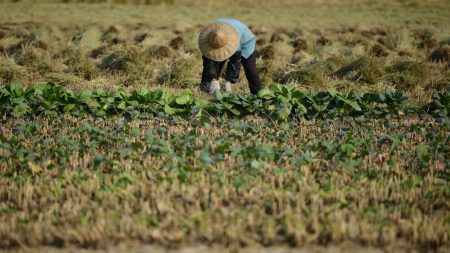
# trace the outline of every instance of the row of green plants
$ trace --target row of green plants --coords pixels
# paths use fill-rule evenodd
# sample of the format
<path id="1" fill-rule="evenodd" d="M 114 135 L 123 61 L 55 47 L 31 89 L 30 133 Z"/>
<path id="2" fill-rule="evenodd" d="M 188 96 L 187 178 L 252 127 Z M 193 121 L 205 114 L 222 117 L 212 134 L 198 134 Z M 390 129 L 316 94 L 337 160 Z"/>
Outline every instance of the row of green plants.
<path id="1" fill-rule="evenodd" d="M 76 153 L 78 158 L 85 157 L 89 160 L 88 168 L 110 170 L 116 168 L 120 171 L 119 164 L 127 160 L 136 161 L 135 166 L 139 166 L 147 158 L 156 156 L 165 161 L 158 166 L 178 172 L 180 177 L 185 177 L 189 171 L 194 172 L 219 163 L 231 157 L 239 161 L 238 167 L 243 169 L 242 174 L 256 175 L 263 166 L 285 168 L 292 164 L 297 168 L 304 164 L 311 164 L 326 160 L 334 163 L 340 168 L 347 171 L 357 170 L 365 158 L 375 159 L 382 151 L 395 152 L 408 158 L 408 172 L 417 174 L 429 172 L 423 168 L 428 168 L 433 161 L 439 161 L 449 169 L 450 161 L 447 155 L 450 152 L 446 137 L 447 124 L 441 124 L 431 129 L 427 129 L 424 123 L 413 124 L 408 128 L 393 127 L 389 121 L 379 121 L 378 125 L 384 125 L 392 131 L 387 135 L 371 134 L 367 125 L 357 126 L 334 133 L 328 129 L 322 129 L 323 139 L 312 136 L 295 143 L 290 142 L 296 130 L 294 123 L 282 123 L 278 129 L 271 121 L 259 126 L 237 120 L 229 121 L 220 127 L 226 130 L 223 135 L 217 136 L 198 134 L 209 128 L 207 124 L 191 124 L 190 130 L 175 132 L 169 127 L 160 126 L 155 128 L 142 130 L 129 122 L 112 119 L 113 125 L 101 127 L 86 122 L 76 125 L 75 119 L 68 120 L 59 118 L 52 121 L 51 126 L 45 126 L 45 119 L 35 120 L 11 128 L 12 134 L 8 136 L 0 132 L 0 163 L 10 168 L 2 172 L 9 175 L 26 170 L 32 173 L 40 173 L 42 169 L 65 168 L 71 164 Z M 424 138 L 417 145 L 402 149 L 402 143 L 411 138 Z M 435 177 L 447 178 L 448 169 L 433 171 Z M 383 170 L 369 172 L 366 176 L 372 179 Z M 323 128 L 330 122 L 322 121 L 319 126 Z"/>
<path id="2" fill-rule="evenodd" d="M 44 85 L 35 85 L 25 88 L 16 83 L 11 83 L 0 89 L 0 115 L 19 117 L 33 115 L 56 116 L 62 114 L 82 115 L 88 113 L 98 116 L 121 114 L 132 117 L 177 116 L 185 118 L 207 116 L 240 116 L 252 114 L 269 116 L 283 122 L 290 117 L 310 119 L 316 117 L 327 118 L 341 116 L 385 115 L 387 114 L 400 115 L 407 112 L 427 111 L 436 116 L 447 116 L 450 109 L 450 91 L 434 94 L 429 104 L 416 106 L 406 104 L 407 98 L 402 91 L 387 90 L 383 93 L 373 93 L 353 90 L 347 93 L 341 93 L 334 90 L 320 91 L 311 90 L 304 92 L 278 84 L 273 84 L 268 88 L 261 90 L 258 95 L 216 92 L 214 98 L 210 100 L 194 98 L 189 91 L 178 93 L 173 93 L 163 89 L 152 91 L 142 88 L 128 93 L 121 89 L 115 92 L 108 92 L 102 89 L 85 89 L 75 92 L 63 86 L 52 83 L 48 83 Z"/>

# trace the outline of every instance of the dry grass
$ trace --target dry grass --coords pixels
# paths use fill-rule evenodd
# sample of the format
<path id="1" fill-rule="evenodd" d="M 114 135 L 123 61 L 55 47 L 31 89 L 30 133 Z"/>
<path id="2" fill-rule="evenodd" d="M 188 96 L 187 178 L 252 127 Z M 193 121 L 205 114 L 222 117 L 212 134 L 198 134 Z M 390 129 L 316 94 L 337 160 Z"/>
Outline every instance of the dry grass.
<path id="1" fill-rule="evenodd" d="M 20 66 L 16 65 L 14 61 L 15 60 L 5 58 L 0 58 L 1 59 L 0 68 L 0 82 L 4 83 L 8 83 L 16 81 L 20 79 L 20 76 L 22 72 Z"/>
<path id="2" fill-rule="evenodd" d="M 396 244 L 404 242 L 433 249 L 448 244 L 448 185 L 444 160 L 434 153 L 425 167 L 421 167 L 421 158 L 414 153 L 416 146 L 422 142 L 434 151 L 435 143 L 449 129 L 447 124 L 436 125 L 430 117 L 424 120 L 417 117 L 390 121 L 398 128 L 387 128 L 385 123 L 375 119 L 358 126 L 346 119 L 327 122 L 294 123 L 282 126 L 252 118 L 223 124 L 212 123 L 212 127 L 196 126 L 195 122 L 179 122 L 175 124 L 157 120 L 125 122 L 119 118 L 96 121 L 92 119 L 83 122 L 76 118 L 66 117 L 53 120 L 38 119 L 33 123 L 26 123 L 22 120 L 11 120 L 2 124 L 2 138 L 7 140 L 16 135 L 22 149 L 37 152 L 32 162 L 44 170 L 40 173 L 28 163 L 22 164 L 20 158 L 13 156 L 0 164 L 1 211 L 0 242 L 3 246 L 32 245 L 59 245 L 100 246 L 115 241 L 134 240 L 165 245 L 176 245 L 198 242 L 237 246 L 287 244 L 294 246 L 349 241 L 370 245 Z M 430 140 L 419 131 L 436 134 Z M 1 150 L 4 155 L 14 150 L 5 146 Z M 249 136 L 251 129 L 259 129 Z M 47 143 L 40 147 L 36 143 Z"/>
<path id="3" fill-rule="evenodd" d="M 32 22 L 25 22 L 18 11 L 22 8 L 20 4 L 4 4 L 5 18 L 13 14 L 15 22 L 0 21 L 1 38 L 0 43 L 4 48 L 3 57 L 14 59 L 9 72 L 4 68 L 3 85 L 15 78 L 26 85 L 35 82 L 40 82 L 48 80 L 69 83 L 72 75 L 81 78 L 81 84 L 89 86 L 96 85 L 159 86 L 163 84 L 170 88 L 196 87 L 200 83 L 201 59 L 196 43 L 198 32 L 209 16 L 213 17 L 208 7 L 179 4 L 170 8 L 163 6 L 139 6 L 120 5 L 108 8 L 103 5 L 75 5 L 69 13 L 59 5 L 36 4 L 27 10 L 36 17 Z M 329 59 L 342 58 L 343 64 L 360 59 L 348 66 L 336 65 L 343 68 L 337 72 L 339 78 L 344 78 L 352 85 L 359 86 L 369 84 L 365 88 L 377 90 L 380 86 L 391 85 L 409 91 L 410 84 L 400 84 L 409 73 L 397 73 L 398 80 L 387 79 L 384 72 L 392 63 L 406 60 L 426 65 L 431 69 L 434 62 L 447 63 L 445 39 L 449 37 L 442 29 L 448 20 L 440 14 L 440 9 L 428 4 L 419 7 L 397 8 L 399 3 L 387 4 L 386 11 L 377 13 L 375 18 L 361 18 L 358 13 L 350 12 L 349 6 L 359 6 L 361 13 L 372 13 L 376 6 L 361 2 L 341 2 L 317 3 L 307 9 L 302 1 L 297 1 L 298 7 L 286 7 L 284 3 L 278 3 L 280 9 L 275 12 L 262 7 L 254 9 L 254 13 L 239 15 L 243 21 L 251 25 L 259 41 L 257 49 L 262 59 L 258 60 L 265 86 L 273 81 L 294 82 L 301 87 L 325 88 L 335 86 L 336 80 L 329 77 L 329 67 L 317 66 L 317 62 L 334 65 Z M 422 87 L 437 85 L 438 80 L 445 80 L 446 69 L 439 68 L 439 72 L 434 71 L 431 84 L 422 80 L 411 81 Z M 397 11 L 399 19 L 405 14 L 417 19 L 423 28 L 417 28 L 404 21 L 388 16 L 389 11 Z M 420 100 L 429 99 L 433 90 L 426 89 L 425 94 L 415 98 Z M 225 15 L 235 14 L 237 9 L 221 7 Z M 332 18 L 339 14 L 346 17 L 338 23 Z M 109 20 L 109 16 L 122 17 L 125 12 L 129 18 Z M 278 26 L 270 20 L 283 20 L 283 27 Z M 240 86 L 246 86 L 245 78 L 241 75 Z M 300 26 L 295 18 L 303 13 Z M 16 64 L 25 74 L 17 75 Z M 46 13 L 46 20 L 41 19 L 38 13 Z M 86 16 L 95 17 L 94 21 L 87 21 Z M 197 19 L 198 13 L 202 13 L 203 19 Z M 166 20 L 169 16 L 178 18 Z M 440 41 L 435 44 L 426 41 Z M 52 13 L 62 13 L 56 17 Z M 61 16 L 68 17 L 61 20 Z"/>
<path id="4" fill-rule="evenodd" d="M 346 66 L 343 67 L 334 73 L 338 77 L 342 78 L 346 78 L 353 81 L 361 83 L 366 83 L 370 85 L 374 85 L 381 81 L 385 73 L 384 67 L 384 63 L 379 59 L 371 57 L 364 56 Z"/>
<path id="5" fill-rule="evenodd" d="M 200 77 L 201 70 L 198 61 L 197 57 L 191 54 L 187 53 L 179 56 L 175 59 L 167 64 L 161 71 L 157 79 L 159 84 L 164 84 L 171 87 L 176 88 L 198 88 Z"/>
<path id="6" fill-rule="evenodd" d="M 194 244 L 219 245 L 231 250 L 253 245 L 282 245 L 286 246 L 325 245 L 353 242 L 358 245 L 392 248 L 399 247 L 419 251 L 448 250 L 449 243 L 448 118 L 434 119 L 426 115 L 416 115 L 401 119 L 391 118 L 315 120 L 310 122 L 292 122 L 280 125 L 257 117 L 248 117 L 237 120 L 212 119 L 209 124 L 191 120 L 159 118 L 131 121 L 121 118 L 74 118 L 70 117 L 18 119 L 0 117 L 0 216 L 0 247 L 34 246 L 38 245 L 100 247 L 111 243 L 135 241 L 173 247 Z M 195 97 L 211 98 L 199 91 L 201 68 L 201 56 L 197 48 L 197 35 L 203 25 L 217 18 L 218 7 L 223 16 L 236 17 L 250 25 L 257 36 L 258 64 L 265 86 L 275 81 L 300 88 L 383 91 L 388 87 L 404 90 L 413 103 L 429 102 L 433 92 L 449 90 L 448 29 L 450 8 L 447 1 L 352 1 L 338 0 L 313 2 L 304 0 L 254 1 L 204 1 L 180 0 L 174 5 L 43 4 L 24 0 L 17 3 L 0 3 L 0 86 L 15 80 L 27 85 L 51 80 L 78 89 L 99 87 L 109 90 L 125 87 L 134 90 L 142 86 L 153 89 L 162 87 L 178 91 L 190 89 Z M 242 72 L 240 81 L 234 88 L 239 93 L 249 92 Z M 421 143 L 429 147 L 429 154 L 417 155 L 416 148 Z"/>
<path id="7" fill-rule="evenodd" d="M 416 88 L 425 86 L 425 82 L 429 79 L 430 75 L 430 71 L 425 63 L 410 61 L 401 61 L 395 63 L 388 68 L 389 78 L 388 76 L 389 81 L 393 83 L 393 85 L 399 89 L 404 90 L 408 90 Z"/>
<path id="8" fill-rule="evenodd" d="M 325 77 L 325 73 L 324 69 L 319 66 L 307 66 L 305 67 L 297 66 L 292 69 L 284 73 L 280 73 L 280 77 L 274 80 L 277 82 L 283 84 L 293 83 L 303 87 L 324 87 L 325 81 L 326 83 Z"/>

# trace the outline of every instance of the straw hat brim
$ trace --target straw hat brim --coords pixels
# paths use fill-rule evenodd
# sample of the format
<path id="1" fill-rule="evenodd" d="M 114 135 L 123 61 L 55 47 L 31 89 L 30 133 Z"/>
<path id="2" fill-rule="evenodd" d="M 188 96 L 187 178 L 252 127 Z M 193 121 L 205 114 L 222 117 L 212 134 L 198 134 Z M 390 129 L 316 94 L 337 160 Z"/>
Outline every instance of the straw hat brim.
<path id="1" fill-rule="evenodd" d="M 237 33 L 235 29 L 230 25 L 225 23 L 217 22 L 206 27 L 201 31 L 199 36 L 198 43 L 200 50 L 204 56 L 211 60 L 216 61 L 223 61 L 229 58 L 237 51 L 239 44 L 239 38 Z M 209 34 L 214 31 L 218 31 L 219 30 L 224 33 L 227 40 L 226 44 L 220 48 L 216 48 L 212 47 L 209 43 Z"/>

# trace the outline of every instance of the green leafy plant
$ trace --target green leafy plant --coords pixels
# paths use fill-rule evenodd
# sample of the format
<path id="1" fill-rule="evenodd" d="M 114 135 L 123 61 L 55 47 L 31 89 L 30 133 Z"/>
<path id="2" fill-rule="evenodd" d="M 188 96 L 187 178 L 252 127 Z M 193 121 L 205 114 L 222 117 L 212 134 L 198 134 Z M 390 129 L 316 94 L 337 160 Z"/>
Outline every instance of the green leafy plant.
<path id="1" fill-rule="evenodd" d="M 383 115 L 392 113 L 400 115 L 407 109 L 405 102 L 408 98 L 401 91 L 387 90 L 383 93 L 369 93 L 362 91 L 351 91 L 347 93 L 340 93 L 335 90 L 321 91 L 310 90 L 304 93 L 296 89 L 277 84 L 273 84 L 268 88 L 260 90 L 259 95 L 216 92 L 213 100 L 196 99 L 187 91 L 180 93 L 172 93 L 164 89 L 152 91 L 142 88 L 127 94 L 122 88 L 115 92 L 107 92 L 102 89 L 85 89 L 75 92 L 65 87 L 52 83 L 31 86 L 26 89 L 16 83 L 11 83 L 0 89 L 0 109 L 3 114 L 19 117 L 34 114 L 49 116 L 56 116 L 63 113 L 75 115 L 80 115 L 88 113 L 102 117 L 107 115 L 122 114 L 132 117 L 155 117 L 164 115 L 187 118 L 211 115 L 231 117 L 242 116 L 252 114 L 272 117 L 279 121 L 285 121 L 289 118 L 310 119 L 317 117 L 324 118 L 331 118 L 339 116 L 348 116 L 357 117 L 367 114 Z M 434 115 L 447 115 L 449 108 L 449 92 L 433 94 L 433 100 L 427 108 L 432 111 Z"/>
<path id="2" fill-rule="evenodd" d="M 446 91 L 448 92 L 438 93 L 434 93 L 432 96 L 432 101 L 430 104 L 429 108 L 433 115 L 438 116 L 448 116 L 450 111 L 450 91 Z"/>

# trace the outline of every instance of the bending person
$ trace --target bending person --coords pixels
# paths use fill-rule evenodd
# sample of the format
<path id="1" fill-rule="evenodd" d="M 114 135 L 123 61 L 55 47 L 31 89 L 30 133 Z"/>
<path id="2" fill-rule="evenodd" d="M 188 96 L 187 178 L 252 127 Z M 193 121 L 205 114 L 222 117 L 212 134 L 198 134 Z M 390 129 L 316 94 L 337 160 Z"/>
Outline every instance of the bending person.
<path id="1" fill-rule="evenodd" d="M 243 65 L 246 77 L 252 94 L 257 94 L 262 87 L 262 83 L 256 65 L 256 59 L 255 50 L 256 40 L 255 36 L 246 25 L 235 19 L 222 18 L 216 20 L 216 22 L 206 27 L 201 31 L 198 41 L 199 47 L 202 53 L 203 65 L 202 79 L 201 80 L 202 84 L 209 84 L 209 94 L 221 89 L 219 81 L 221 71 L 225 63 L 228 61 L 225 77 L 225 83 L 223 89 L 228 92 L 232 92 L 232 85 L 238 81 L 241 64 Z"/>

